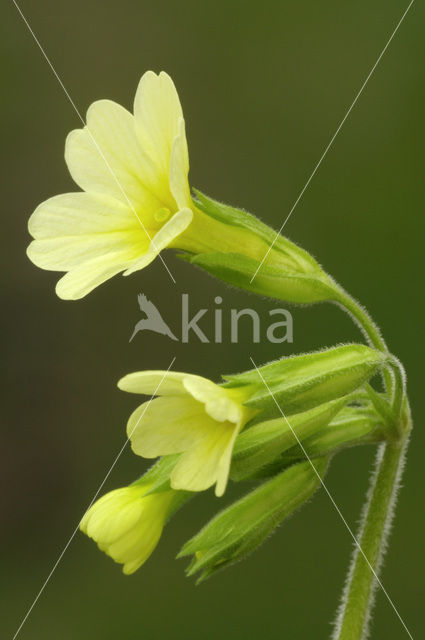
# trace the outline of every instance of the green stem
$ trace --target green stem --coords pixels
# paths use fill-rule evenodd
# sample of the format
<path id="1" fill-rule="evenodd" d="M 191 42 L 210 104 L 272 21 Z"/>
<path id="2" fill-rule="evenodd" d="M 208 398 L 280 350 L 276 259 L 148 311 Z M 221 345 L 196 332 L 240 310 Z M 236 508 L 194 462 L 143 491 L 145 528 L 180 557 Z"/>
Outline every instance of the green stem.
<path id="1" fill-rule="evenodd" d="M 362 306 L 341 287 L 336 284 L 336 291 L 337 295 L 335 301 L 346 311 L 347 311 L 362 332 L 369 344 L 379 350 L 388 353 L 389 351 L 385 341 L 378 327 L 369 314 L 366 309 Z M 385 385 L 388 391 L 392 394 L 394 393 L 394 382 L 391 371 L 385 367 L 383 374 Z"/>
<path id="2" fill-rule="evenodd" d="M 387 352 L 388 348 L 384 339 L 378 327 L 369 314 L 366 309 L 344 290 L 338 284 L 337 289 L 338 294 L 337 301 L 348 311 L 364 334 L 368 342 L 377 349 Z"/>
<path id="3" fill-rule="evenodd" d="M 333 640 L 363 640 L 367 637 L 368 626 L 374 599 L 374 592 L 377 585 L 376 575 L 378 575 L 390 528 L 407 446 L 407 437 L 403 442 L 382 444 L 379 448 L 376 469 L 372 477 L 371 485 L 362 518 L 359 534 L 357 538 L 361 551 L 356 545 L 333 636 Z"/>
<path id="4" fill-rule="evenodd" d="M 379 580 L 378 575 L 383 557 L 390 528 L 407 446 L 409 432 L 411 427 L 410 412 L 405 394 L 404 370 L 396 358 L 390 356 L 388 365 L 383 372 L 384 382 L 391 399 L 392 410 L 395 422 L 394 437 L 379 446 L 376 468 L 371 480 L 371 484 L 362 516 L 362 520 L 354 554 L 334 631 L 333 640 L 363 640 L 367 637 L 369 621 L 374 600 L 374 592 Z M 365 309 L 345 291 L 337 285 L 336 302 L 348 312 L 362 331 L 370 345 L 381 351 L 389 353 L 387 346 L 377 326 Z M 407 628 L 397 612 L 395 611 L 409 635 Z"/>

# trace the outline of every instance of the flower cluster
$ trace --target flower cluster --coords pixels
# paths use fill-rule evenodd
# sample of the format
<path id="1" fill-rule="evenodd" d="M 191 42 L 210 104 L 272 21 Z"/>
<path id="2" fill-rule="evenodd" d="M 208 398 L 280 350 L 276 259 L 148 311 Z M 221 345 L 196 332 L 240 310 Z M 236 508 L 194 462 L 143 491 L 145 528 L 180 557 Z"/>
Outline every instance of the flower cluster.
<path id="1" fill-rule="evenodd" d="M 290 473 L 278 473 L 279 479 L 270 484 L 276 499 L 270 521 L 276 525 L 278 513 L 285 517 L 301 502 L 305 501 L 317 487 L 317 474 L 311 475 L 300 463 L 300 454 L 291 452 L 299 439 L 310 445 L 311 437 L 319 434 L 318 455 L 324 459 L 344 441 L 341 432 L 336 433 L 330 448 L 325 432 L 321 442 L 320 435 L 332 422 L 337 415 L 343 414 L 356 399 L 353 395 L 384 363 L 384 355 L 365 346 L 349 345 L 325 351 L 283 359 L 241 374 L 229 376 L 224 384 L 218 385 L 203 377 L 186 373 L 159 371 L 143 371 L 130 374 L 120 380 L 118 385 L 121 390 L 152 397 L 134 410 L 127 424 L 127 434 L 135 454 L 147 458 L 162 458 L 139 482 L 106 495 L 93 505 L 82 521 L 81 529 L 97 542 L 98 546 L 117 561 L 124 563 L 124 572 L 132 572 L 148 557 L 158 541 L 165 521 L 184 501 L 180 498 L 190 492 L 201 492 L 214 485 L 217 497 L 224 494 L 229 476 L 238 481 L 262 476 L 269 477 L 289 466 L 293 469 Z M 240 507 L 236 506 L 225 519 L 234 534 L 245 543 L 248 539 L 258 540 L 261 532 L 254 526 L 255 518 L 237 516 Z M 270 500 L 264 499 L 271 491 L 268 484 L 241 503 L 249 505 L 248 514 L 255 513 L 262 531 L 266 536 L 264 508 L 270 508 Z M 375 425 L 362 436 L 376 437 L 380 424 Z M 283 401 L 284 415 L 276 411 L 275 398 Z M 219 529 L 214 524 L 214 548 L 220 538 Z M 285 456 L 289 454 L 295 456 L 288 466 Z M 327 463 L 318 461 L 325 471 Z"/>
<path id="2" fill-rule="evenodd" d="M 198 375 L 180 372 L 144 371 L 128 374 L 117 383 L 121 390 L 150 397 L 133 411 L 127 423 L 127 434 L 135 455 L 160 460 L 137 482 L 110 492 L 92 504 L 80 523 L 81 530 L 130 574 L 140 567 L 155 549 L 167 520 L 193 495 L 214 486 L 216 496 L 224 495 L 228 481 L 255 480 L 263 484 L 219 514 L 183 548 L 181 555 L 195 554 L 189 572 L 202 571 L 201 579 L 247 554 L 316 490 L 334 452 L 353 443 L 382 440 L 385 427 L 382 408 L 387 400 L 369 388 L 367 381 L 387 363 L 387 355 L 378 349 L 352 344 L 283 359 L 239 374 L 227 376 L 218 384 Z M 64 154 L 71 175 L 81 191 L 54 196 L 38 206 L 29 220 L 29 231 L 33 238 L 28 250 L 28 257 L 41 268 L 65 272 L 55 289 L 63 299 L 79 299 L 116 274 L 130 274 L 147 266 L 165 248 L 180 249 L 180 256 L 229 283 L 257 293 L 299 303 L 335 300 L 342 294 L 335 283 L 309 254 L 244 211 L 219 203 L 188 186 L 189 159 L 182 108 L 174 85 L 168 74 L 148 72 L 142 77 L 136 93 L 133 114 L 111 100 L 96 101 L 88 110 L 86 127 L 69 133 Z M 314 461 L 314 469 L 304 461 L 299 445 Z"/>

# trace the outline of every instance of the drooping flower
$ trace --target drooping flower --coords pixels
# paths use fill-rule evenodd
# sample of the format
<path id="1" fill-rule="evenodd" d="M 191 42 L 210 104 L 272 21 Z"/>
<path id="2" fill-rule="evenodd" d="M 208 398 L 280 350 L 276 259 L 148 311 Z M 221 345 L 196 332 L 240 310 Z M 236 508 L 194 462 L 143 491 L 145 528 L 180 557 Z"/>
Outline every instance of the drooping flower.
<path id="1" fill-rule="evenodd" d="M 216 495 L 222 495 L 225 490 L 236 437 L 253 417 L 257 423 L 277 418 L 285 420 L 285 416 L 304 412 L 352 393 L 373 376 L 386 363 L 386 355 L 364 345 L 350 344 L 330 349 L 281 359 L 243 373 L 223 376 L 226 381 L 223 385 L 218 385 L 203 377 L 180 372 L 148 371 L 135 372 L 124 377 L 117 383 L 120 389 L 131 393 L 160 396 L 144 403 L 135 410 L 128 421 L 127 431 L 134 453 L 147 458 L 182 453 L 170 475 L 171 488 L 180 490 L 203 491 L 216 483 Z M 280 443 L 280 427 L 277 423 L 277 435 L 272 424 L 272 431 Z M 270 423 L 264 429 L 269 432 Z"/>
<path id="2" fill-rule="evenodd" d="M 117 562 L 123 564 L 123 570 L 124 574 L 130 574 L 137 570 L 148 558 L 156 547 L 169 514 L 176 492 L 171 490 L 146 495 L 152 486 L 143 482 L 137 482 L 132 485 L 114 490 L 103 496 L 92 505 L 84 516 L 80 524 L 80 529 L 97 543 L 98 547 Z"/>
<path id="3" fill-rule="evenodd" d="M 200 376 L 176 372 L 144 371 L 127 375 L 119 381 L 118 386 L 123 390 L 134 393 L 160 396 L 139 406 L 129 418 L 127 432 L 133 450 L 136 454 L 149 458 L 171 454 L 182 453 L 171 473 L 170 480 L 171 488 L 192 491 L 202 491 L 215 484 L 216 496 L 221 496 L 226 489 L 234 443 L 238 434 L 256 411 L 243 406 L 243 402 L 249 397 L 252 387 L 226 388 Z"/>

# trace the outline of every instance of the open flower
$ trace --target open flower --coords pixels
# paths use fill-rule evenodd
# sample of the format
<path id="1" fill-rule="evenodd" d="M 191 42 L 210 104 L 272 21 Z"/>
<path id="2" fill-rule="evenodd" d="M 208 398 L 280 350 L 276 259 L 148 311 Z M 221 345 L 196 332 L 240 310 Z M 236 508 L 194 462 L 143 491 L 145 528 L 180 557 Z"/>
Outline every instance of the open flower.
<path id="1" fill-rule="evenodd" d="M 134 100 L 134 116 L 114 101 L 101 100 L 92 104 L 87 113 L 87 127 L 70 132 L 66 142 L 65 158 L 72 177 L 83 192 L 58 195 L 40 204 L 31 217 L 28 229 L 35 240 L 28 247 L 28 255 L 36 265 L 49 270 L 68 271 L 58 283 L 56 291 L 61 298 L 70 299 L 80 298 L 109 278 L 122 271 L 128 274 L 144 267 L 152 261 L 158 253 L 187 228 L 193 218 L 188 182 L 189 163 L 183 115 L 178 96 L 171 78 L 165 72 L 158 75 L 148 71 L 142 77 Z"/>
<path id="2" fill-rule="evenodd" d="M 221 496 L 226 489 L 234 443 L 237 435 L 256 411 L 243 406 L 243 402 L 248 398 L 252 387 L 225 388 L 197 375 L 176 372 L 144 371 L 127 375 L 119 381 L 118 386 L 123 390 L 134 393 L 161 396 L 140 405 L 129 418 L 127 432 L 133 450 L 136 454 L 149 458 L 171 454 L 182 453 L 170 476 L 171 488 L 191 491 L 202 491 L 215 484 L 216 496 Z"/>
<path id="3" fill-rule="evenodd" d="M 249 214 L 221 204 L 205 197 L 199 192 L 192 200 L 188 180 L 189 162 L 184 120 L 179 98 L 171 78 L 164 71 L 157 75 L 149 70 L 141 79 L 134 99 L 134 115 L 112 100 L 100 100 L 91 105 L 87 113 L 87 126 L 73 131 L 68 135 L 65 148 L 65 159 L 72 177 L 82 191 L 57 195 L 40 204 L 29 219 L 28 229 L 34 239 L 27 251 L 29 257 L 37 266 L 49 270 L 66 272 L 56 285 L 57 295 L 64 299 L 79 299 L 119 272 L 130 274 L 147 266 L 164 248 L 178 248 L 196 264 L 233 284 L 268 295 L 298 302 L 311 302 L 329 295 L 322 291 L 324 285 L 314 275 L 318 269 L 317 263 L 303 251 Z M 276 270 L 271 273 L 266 270 L 251 284 L 251 277 L 262 262 Z"/>
<path id="4" fill-rule="evenodd" d="M 176 493 L 172 490 L 146 495 L 152 486 L 143 482 L 139 482 L 126 487 L 114 490 L 103 496 L 92 505 L 84 516 L 80 524 L 80 529 L 97 543 L 98 547 L 117 562 L 123 564 L 123 570 L 124 574 L 130 574 L 137 570 L 148 558 L 155 548 L 159 540 Z"/>

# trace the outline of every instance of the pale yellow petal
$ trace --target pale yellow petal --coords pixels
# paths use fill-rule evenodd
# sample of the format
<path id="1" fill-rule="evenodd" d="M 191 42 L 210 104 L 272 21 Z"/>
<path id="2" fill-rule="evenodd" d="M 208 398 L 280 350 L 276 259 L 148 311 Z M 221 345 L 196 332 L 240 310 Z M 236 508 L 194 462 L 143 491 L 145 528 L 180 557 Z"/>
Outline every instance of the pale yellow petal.
<path id="1" fill-rule="evenodd" d="M 143 493 L 143 489 L 138 489 L 139 499 L 135 498 L 134 494 L 127 487 L 114 490 L 103 496 L 92 505 L 83 518 L 80 524 L 80 529 L 87 535 L 103 545 L 111 543 L 136 524 L 140 518 L 143 508 L 143 503 L 141 497 Z"/>
<path id="2" fill-rule="evenodd" d="M 87 113 L 87 127 L 72 131 L 67 138 L 65 150 L 65 158 L 72 177 L 82 189 L 89 192 L 107 194 L 135 209 L 139 215 L 152 215 L 163 206 L 173 206 L 168 184 L 168 172 L 159 172 L 148 156 L 140 148 L 135 132 L 134 117 L 124 108 L 111 100 L 101 100 L 92 104 Z"/>
<path id="3" fill-rule="evenodd" d="M 28 230 L 35 239 L 52 238 L 67 236 L 78 236 L 95 233 L 105 233 L 135 229 L 140 230 L 140 224 L 134 214 L 127 205 L 103 194 L 91 194 L 83 192 L 74 192 L 55 196 L 41 203 L 30 217 L 28 224 Z"/>
<path id="4" fill-rule="evenodd" d="M 228 444 L 223 453 L 217 465 L 217 479 L 215 491 L 216 496 L 219 497 L 223 495 L 226 489 L 230 470 L 231 462 L 235 441 L 242 427 L 239 423 L 233 426 L 232 435 L 229 439 Z"/>
<path id="5" fill-rule="evenodd" d="M 35 239 L 30 245 L 27 252 L 31 260 L 37 265 L 45 269 L 65 271 L 106 253 L 113 253 L 127 246 L 134 260 L 147 249 L 148 241 L 134 216 L 128 208 L 108 196 L 94 195 L 81 192 L 60 195 L 51 198 L 39 205 L 29 220 L 29 230 Z"/>
<path id="6" fill-rule="evenodd" d="M 143 564 L 153 551 L 160 538 L 169 506 L 173 498 L 173 493 L 169 491 L 147 496 L 143 495 L 147 488 L 140 485 L 131 486 L 113 491 L 103 497 L 95 503 L 87 513 L 80 525 L 81 529 L 96 541 L 100 549 L 106 553 L 116 561 L 124 565 L 123 572 L 127 574 L 132 573 Z"/>
<path id="7" fill-rule="evenodd" d="M 189 388 L 195 387 L 197 383 L 200 385 L 205 382 L 208 386 L 217 387 L 214 383 L 207 379 L 198 375 L 182 372 L 158 370 L 147 370 L 128 374 L 119 380 L 118 387 L 122 390 L 127 392 L 140 394 L 165 396 L 174 395 L 186 395 Z M 195 394 L 191 394 L 196 400 Z"/>
<path id="8" fill-rule="evenodd" d="M 141 147 L 157 166 L 160 173 L 169 177 L 170 162 L 172 147 L 175 138 L 179 132 L 179 123 L 183 115 L 178 95 L 173 82 L 169 76 L 163 71 L 158 75 L 151 71 L 147 71 L 141 79 L 136 94 L 134 104 L 134 112 L 137 135 Z"/>
<path id="9" fill-rule="evenodd" d="M 195 446 L 182 455 L 173 470 L 171 476 L 171 485 L 173 489 L 196 491 L 203 491 L 217 483 L 216 490 L 216 496 L 224 494 L 228 478 L 234 441 L 239 428 L 233 424 L 227 422 L 223 423 L 214 423 L 206 437 Z"/>
<path id="10" fill-rule="evenodd" d="M 142 371 L 129 374 L 120 379 L 117 386 L 122 390 L 126 392 L 149 395 L 185 395 L 186 391 L 183 384 L 183 379 L 188 376 L 186 373 L 156 370 L 157 371 Z"/>
<path id="11" fill-rule="evenodd" d="M 107 553 L 117 562 L 123 563 L 123 574 L 130 575 L 143 565 L 150 556 L 158 543 L 162 533 L 162 527 L 146 525 L 140 529 L 135 528 L 121 539 L 109 546 Z"/>
<path id="12" fill-rule="evenodd" d="M 124 274 L 126 276 L 145 267 L 152 262 L 161 251 L 169 246 L 171 242 L 183 232 L 189 225 L 193 218 L 193 213 L 189 208 L 184 208 L 176 213 L 156 234 L 151 240 L 149 247 L 146 253 L 126 270 Z"/>
<path id="13" fill-rule="evenodd" d="M 117 247 L 115 251 L 100 255 L 73 268 L 60 279 L 56 286 L 56 292 L 59 297 L 63 299 L 80 299 L 86 295 L 95 288 L 113 276 L 127 268 L 134 260 L 138 249 L 137 244 L 133 246 Z"/>
<path id="14" fill-rule="evenodd" d="M 128 264 L 137 259 L 146 249 L 146 245 L 139 233 L 123 231 L 122 232 L 98 233 L 79 235 L 71 235 L 60 237 L 34 240 L 27 249 L 27 254 L 33 263 L 45 270 L 66 271 L 81 267 L 95 259 L 100 259 L 110 266 L 120 265 L 119 271 L 124 269 Z"/>
<path id="15" fill-rule="evenodd" d="M 156 508 L 144 507 L 138 522 L 130 529 L 126 533 L 103 549 L 117 562 L 124 564 L 123 571 L 126 575 L 132 573 L 142 565 L 152 553 L 158 542 L 162 533 L 164 522 L 164 513 Z"/>
<path id="16" fill-rule="evenodd" d="M 149 458 L 181 452 L 196 446 L 215 429 L 217 423 L 205 413 L 203 405 L 199 403 L 189 396 L 173 396 L 156 398 L 141 405 L 131 415 L 127 425 L 127 434 L 130 440 L 133 451 L 138 455 Z"/>
<path id="17" fill-rule="evenodd" d="M 188 181 L 189 165 L 189 159 L 185 129 L 185 124 L 182 117 L 179 123 L 179 133 L 174 140 L 172 148 L 170 167 L 170 189 L 179 208 L 188 207 L 192 206 Z"/>
<path id="18" fill-rule="evenodd" d="M 207 379 L 199 377 L 187 377 L 184 381 L 184 385 L 188 392 L 197 400 L 204 403 L 206 412 L 213 418 L 220 422 L 227 420 L 231 422 L 238 423 L 242 421 L 242 408 L 241 404 L 230 397 L 226 389 L 215 384 Z"/>

